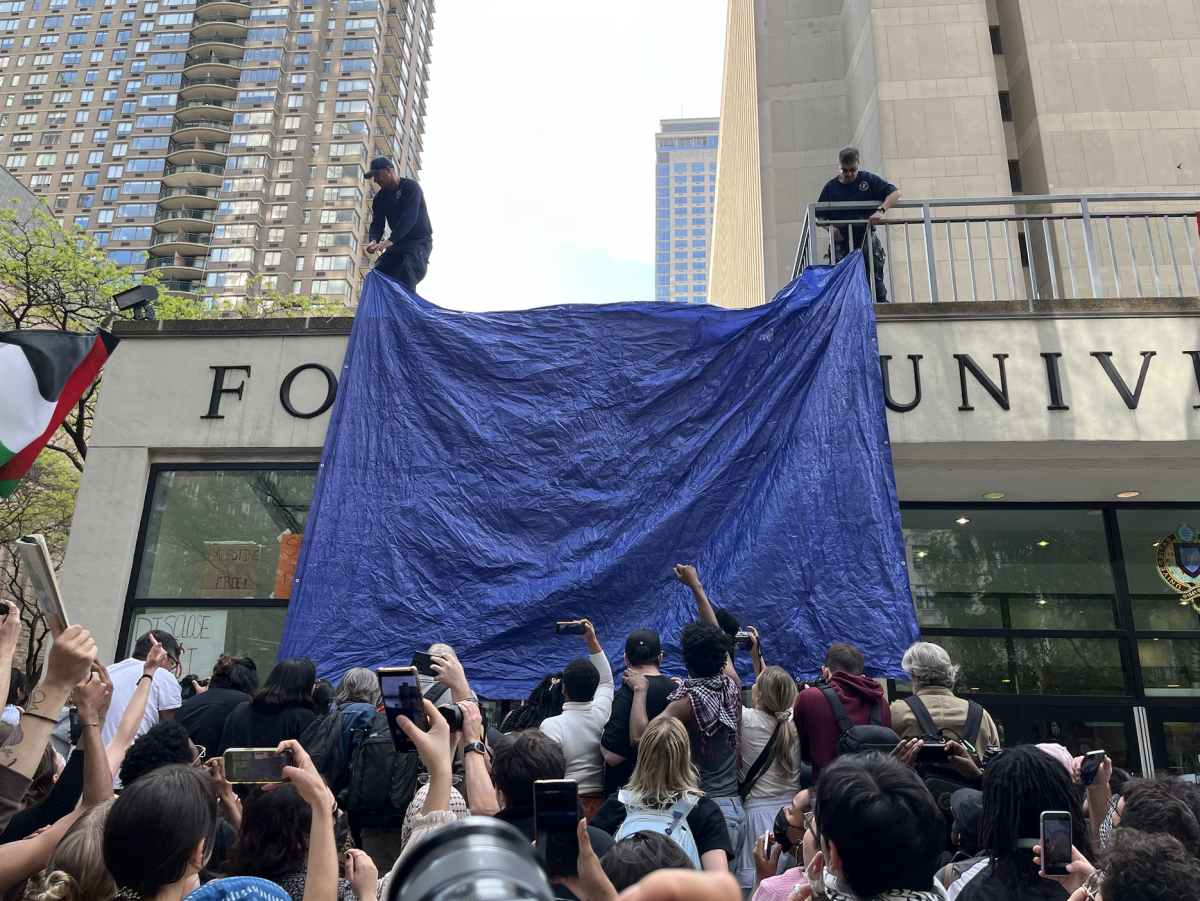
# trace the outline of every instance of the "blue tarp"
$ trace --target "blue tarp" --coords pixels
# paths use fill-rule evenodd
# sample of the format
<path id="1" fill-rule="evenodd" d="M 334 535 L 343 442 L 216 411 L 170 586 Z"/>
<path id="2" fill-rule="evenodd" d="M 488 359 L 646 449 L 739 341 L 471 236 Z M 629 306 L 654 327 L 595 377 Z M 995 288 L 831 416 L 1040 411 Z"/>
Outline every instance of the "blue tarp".
<path id="1" fill-rule="evenodd" d="M 540 678 L 587 652 L 578 636 L 555 636 L 555 621 L 589 617 L 612 661 L 619 663 L 628 631 L 647 625 L 662 635 L 667 671 L 682 674 L 678 645 L 680 628 L 697 616 L 691 594 L 671 573 L 676 562 L 696 564 L 712 602 L 759 629 L 768 660 L 802 676 L 818 673 L 828 644 L 849 640 L 864 650 L 869 675 L 903 677 L 898 661 L 918 632 L 907 579 L 870 298 L 860 254 L 834 267 L 812 268 L 765 306 L 743 310 L 658 303 L 559 306 L 519 312 L 471 314 L 439 309 L 376 272 L 367 276 L 341 376 L 285 626 L 280 657 L 308 655 L 330 681 L 352 666 L 407 665 L 413 652 L 439 640 L 454 645 L 477 691 L 488 697 L 524 697 Z"/>

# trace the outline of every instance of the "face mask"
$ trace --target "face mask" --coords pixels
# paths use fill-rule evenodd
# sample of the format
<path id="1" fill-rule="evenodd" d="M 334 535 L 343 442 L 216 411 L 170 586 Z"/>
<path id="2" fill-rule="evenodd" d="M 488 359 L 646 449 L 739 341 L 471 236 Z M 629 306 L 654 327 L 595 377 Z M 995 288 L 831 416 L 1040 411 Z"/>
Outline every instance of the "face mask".
<path id="1" fill-rule="evenodd" d="M 819 869 L 814 866 L 816 858 L 814 853 L 814 858 L 805 868 L 805 876 L 812 888 L 814 898 L 822 898 L 826 897 L 825 890 L 823 869 Z"/>
<path id="2" fill-rule="evenodd" d="M 786 816 L 787 808 L 781 808 L 777 814 L 773 827 L 773 834 L 776 841 L 782 849 L 784 853 L 790 853 L 795 845 L 789 837 L 788 832 L 791 825 Z"/>

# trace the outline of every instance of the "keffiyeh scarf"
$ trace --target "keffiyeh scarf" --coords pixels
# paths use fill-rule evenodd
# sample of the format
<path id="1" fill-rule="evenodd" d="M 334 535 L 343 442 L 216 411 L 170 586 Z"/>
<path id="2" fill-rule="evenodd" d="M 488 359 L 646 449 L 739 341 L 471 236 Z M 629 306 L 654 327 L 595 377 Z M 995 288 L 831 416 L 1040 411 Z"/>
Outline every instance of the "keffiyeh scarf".
<path id="1" fill-rule="evenodd" d="M 931 890 L 894 889 L 875 895 L 868 899 L 860 899 L 854 894 L 846 881 L 836 876 L 831 871 L 825 870 L 823 882 L 827 901 L 946 901 L 947 895 L 943 886 L 935 878 Z"/>
<path id="2" fill-rule="evenodd" d="M 668 703 L 686 696 L 691 701 L 696 729 L 701 734 L 700 749 L 710 759 L 713 755 L 711 741 L 721 726 L 726 727 L 729 750 L 738 754 L 740 767 L 740 714 L 741 702 L 738 687 L 734 680 L 722 672 L 715 676 L 699 679 L 686 679 L 668 696 Z"/>

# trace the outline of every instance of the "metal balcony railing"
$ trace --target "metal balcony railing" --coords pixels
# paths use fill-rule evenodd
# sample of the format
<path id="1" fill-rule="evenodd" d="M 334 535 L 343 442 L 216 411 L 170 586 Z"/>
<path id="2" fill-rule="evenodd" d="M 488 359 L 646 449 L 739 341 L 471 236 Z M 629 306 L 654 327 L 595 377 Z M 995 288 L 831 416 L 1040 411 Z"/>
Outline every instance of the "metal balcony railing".
<path id="1" fill-rule="evenodd" d="M 179 165 L 167 165 L 163 170 L 164 177 L 180 174 L 189 173 L 223 176 L 225 170 L 224 166 L 205 164 L 183 164 Z"/>
<path id="2" fill-rule="evenodd" d="M 239 82 L 235 79 L 217 77 L 213 76 L 202 76 L 191 78 L 181 78 L 180 91 L 188 88 L 202 86 L 219 86 L 238 89 Z"/>
<path id="3" fill-rule="evenodd" d="M 157 285 L 161 290 L 193 293 L 200 290 L 203 283 L 199 280 L 187 280 L 174 278 L 162 279 Z"/>
<path id="4" fill-rule="evenodd" d="M 916 200 L 900 200 L 874 231 L 885 254 L 885 284 L 889 300 L 903 302 L 1030 300 L 1037 298 L 1200 296 L 1200 193 L 1163 193 L 1149 194 L 1074 194 Z M 793 269 L 793 278 L 809 267 L 835 261 L 857 248 L 874 264 L 874 243 L 866 239 L 862 221 L 840 211 L 877 207 L 877 203 L 809 203 Z M 868 276 L 875 293 L 875 265 L 867 265 Z M 839 229 L 843 239 L 835 241 L 831 226 Z M 856 247 L 850 247 L 847 238 L 853 229 Z"/>
<path id="5" fill-rule="evenodd" d="M 175 121 L 172 128 L 172 134 L 186 129 L 197 128 L 209 128 L 226 131 L 232 131 L 232 120 L 226 121 L 202 118 L 184 121 Z"/>
<path id="6" fill-rule="evenodd" d="M 249 8 L 250 5 L 249 0 L 196 0 L 196 4 L 197 9 L 215 3 L 230 3 Z"/>
<path id="7" fill-rule="evenodd" d="M 219 199 L 221 192 L 219 188 L 211 187 L 170 187 L 160 189 L 158 196 L 160 200 L 171 197 L 180 196 L 189 196 L 204 197 L 214 199 Z"/>
<path id="8" fill-rule="evenodd" d="M 246 42 L 246 38 L 220 34 L 221 33 L 215 33 L 208 35 L 190 37 L 186 47 L 190 48 L 203 43 L 211 43 L 213 42 L 245 47 Z"/>
<path id="9" fill-rule="evenodd" d="M 228 154 L 229 146 L 226 142 L 196 141 L 169 142 L 167 150 L 168 156 L 177 152 L 196 151 L 200 151 L 221 154 Z"/>
<path id="10" fill-rule="evenodd" d="M 157 223 L 163 221 L 181 219 L 214 222 L 216 217 L 215 211 L 184 208 L 179 209 L 160 211 L 155 214 L 153 222 Z"/>
<path id="11" fill-rule="evenodd" d="M 175 107 L 177 111 L 187 109 L 202 107 L 213 107 L 233 110 L 236 106 L 236 101 L 216 98 L 206 97 L 191 99 L 182 99 L 178 100 Z"/>
<path id="12" fill-rule="evenodd" d="M 153 235 L 149 246 L 156 246 L 171 243 L 185 243 L 203 245 L 211 245 L 212 235 L 208 233 L 186 232 L 181 231 Z"/>
<path id="13" fill-rule="evenodd" d="M 186 57 L 182 68 L 186 69 L 198 65 L 213 64 L 217 64 L 240 68 L 243 62 L 242 58 L 216 55 L 215 52 L 203 57 Z"/>
<path id="14" fill-rule="evenodd" d="M 171 255 L 160 257 L 152 257 L 147 260 L 144 269 L 149 270 L 156 269 L 182 267 L 207 270 L 208 256 L 193 256 Z"/>
<path id="15" fill-rule="evenodd" d="M 194 17 L 192 24 L 193 29 L 200 26 L 214 23 L 229 24 L 245 27 L 248 27 L 250 21 L 249 18 L 224 15 L 212 15 L 203 17 Z"/>

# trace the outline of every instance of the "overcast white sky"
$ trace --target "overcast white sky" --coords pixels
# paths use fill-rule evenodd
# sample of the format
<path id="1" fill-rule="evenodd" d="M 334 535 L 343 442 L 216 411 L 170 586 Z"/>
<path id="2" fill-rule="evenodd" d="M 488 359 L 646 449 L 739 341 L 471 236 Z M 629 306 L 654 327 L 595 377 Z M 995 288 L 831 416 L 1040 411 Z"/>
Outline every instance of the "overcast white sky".
<path id="1" fill-rule="evenodd" d="M 421 179 L 434 229 L 434 247 L 428 275 L 418 288 L 420 295 L 443 307 L 464 310 L 502 310 L 561 303 L 649 300 L 653 297 L 654 225 L 654 137 L 660 119 L 683 116 L 718 116 L 726 0 L 439 0 L 435 16 Z"/>

